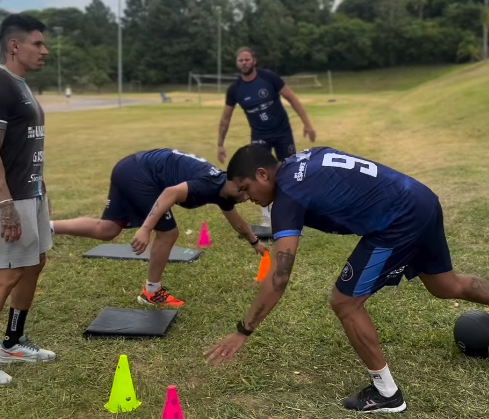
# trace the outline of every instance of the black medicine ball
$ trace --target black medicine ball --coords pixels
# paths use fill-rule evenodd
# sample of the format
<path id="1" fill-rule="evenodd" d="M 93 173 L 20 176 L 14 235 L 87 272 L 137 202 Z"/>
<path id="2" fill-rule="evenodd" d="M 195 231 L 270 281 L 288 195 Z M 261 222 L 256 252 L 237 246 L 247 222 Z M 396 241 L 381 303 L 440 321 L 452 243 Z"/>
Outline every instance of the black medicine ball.
<path id="1" fill-rule="evenodd" d="M 489 357 L 489 314 L 483 311 L 473 310 L 465 313 L 460 316 L 455 323 L 454 328 L 454 338 L 457 345 L 464 354 L 471 357 L 480 357 L 485 358 Z"/>

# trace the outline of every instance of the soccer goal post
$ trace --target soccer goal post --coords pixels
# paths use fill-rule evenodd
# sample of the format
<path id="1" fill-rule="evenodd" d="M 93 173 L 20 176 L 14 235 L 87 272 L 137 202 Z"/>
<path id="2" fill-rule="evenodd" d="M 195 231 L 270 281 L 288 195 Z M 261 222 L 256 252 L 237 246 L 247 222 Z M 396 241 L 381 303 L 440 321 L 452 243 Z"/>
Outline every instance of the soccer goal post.
<path id="1" fill-rule="evenodd" d="M 213 92 L 224 92 L 228 87 L 231 84 L 238 78 L 238 76 L 228 75 L 206 74 L 200 74 L 189 72 L 188 87 L 189 92 L 194 91 L 195 86 L 198 92 L 204 92 L 202 91 Z"/>
<path id="2" fill-rule="evenodd" d="M 312 75 L 298 75 L 286 76 L 282 77 L 285 83 L 292 88 L 318 88 L 323 86 L 319 79 L 318 75 L 314 74 Z"/>

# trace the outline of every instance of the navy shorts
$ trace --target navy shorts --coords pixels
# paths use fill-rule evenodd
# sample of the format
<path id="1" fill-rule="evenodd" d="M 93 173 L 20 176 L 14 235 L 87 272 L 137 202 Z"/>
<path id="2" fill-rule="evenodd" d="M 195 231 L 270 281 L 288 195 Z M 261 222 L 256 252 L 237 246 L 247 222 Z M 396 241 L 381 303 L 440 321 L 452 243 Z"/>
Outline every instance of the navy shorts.
<path id="1" fill-rule="evenodd" d="M 420 203 L 415 210 L 393 222 L 386 230 L 369 235 L 362 238 L 350 256 L 335 285 L 341 293 L 348 296 L 359 297 L 375 293 L 385 286 L 394 286 L 399 284 L 403 275 L 410 281 L 420 273 L 431 275 L 448 272 L 453 270 L 449 249 L 444 230 L 443 215 L 441 206 L 437 198 L 427 197 L 426 201 Z"/>
<path id="2" fill-rule="evenodd" d="M 101 219 L 112 221 L 123 228 L 137 228 L 141 227 L 152 209 L 162 190 L 150 181 L 137 162 L 135 155 L 132 155 L 125 158 L 116 164 L 112 172 L 107 204 L 106 208 Z M 155 227 L 156 231 L 166 232 L 176 228 L 176 223 L 171 210 L 158 221 Z"/>
<path id="3" fill-rule="evenodd" d="M 263 146 L 271 152 L 273 148 L 274 149 L 278 161 L 283 161 L 289 157 L 296 153 L 295 143 L 292 132 L 272 138 L 266 139 L 261 139 L 258 137 L 252 137 L 251 142 L 253 144 L 258 144 Z"/>

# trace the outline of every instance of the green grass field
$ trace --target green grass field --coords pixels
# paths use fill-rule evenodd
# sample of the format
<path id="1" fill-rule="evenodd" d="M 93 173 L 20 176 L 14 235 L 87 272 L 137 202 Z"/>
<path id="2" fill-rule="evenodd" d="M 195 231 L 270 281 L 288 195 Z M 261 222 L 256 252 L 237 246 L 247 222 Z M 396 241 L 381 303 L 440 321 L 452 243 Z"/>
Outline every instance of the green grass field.
<path id="1" fill-rule="evenodd" d="M 330 289 L 359 238 L 330 236 L 306 228 L 289 286 L 281 302 L 248 342 L 232 364 L 216 372 L 205 363 L 202 352 L 231 331 L 250 305 L 259 286 L 254 280 L 260 260 L 245 242 L 238 239 L 217 208 L 211 206 L 192 211 L 174 209 L 180 231 L 179 246 L 195 247 L 201 222 L 208 222 L 213 243 L 198 262 L 188 265 L 169 265 L 162 279 L 172 293 L 186 302 L 165 339 L 138 341 L 85 341 L 81 333 L 104 307 L 141 308 L 135 301 L 146 275 L 145 263 L 82 259 L 82 254 L 100 243 L 92 240 L 56 237 L 28 320 L 27 331 L 34 341 L 58 353 L 55 364 L 11 366 L 3 369 L 15 378 L 14 386 L 0 390 L 0 419 L 67 419 L 125 417 L 145 419 L 160 419 L 167 385 L 176 384 L 186 419 L 284 419 L 355 418 L 340 407 L 339 400 L 368 384 L 368 372 L 356 356 L 328 304 Z M 488 142 L 489 64 L 434 72 L 431 81 L 395 71 L 392 77 L 406 87 L 335 95 L 336 102 L 329 102 L 327 94 L 301 95 L 318 133 L 318 145 L 328 145 L 382 162 L 424 181 L 439 195 L 445 210 L 446 231 L 456 270 L 489 278 L 489 151 Z M 181 103 L 47 115 L 46 179 L 53 205 L 53 219 L 82 216 L 100 216 L 104 208 L 111 169 L 118 159 L 137 150 L 166 146 L 199 155 L 216 164 L 216 135 L 223 97 L 212 96 L 201 105 Z M 382 291 L 368 302 L 368 309 L 376 325 L 390 368 L 405 394 L 408 408 L 405 418 L 487 418 L 489 414 L 489 361 L 467 359 L 455 346 L 452 333 L 454 321 L 462 312 L 478 306 L 460 301 L 436 300 L 417 279 Z M 119 355 L 127 354 L 141 407 L 136 412 L 112 415 L 103 408 L 108 399 Z M 249 139 L 249 131 L 242 112 L 237 109 L 227 140 L 228 157 Z M 300 120 L 291 110 L 291 119 L 299 149 L 309 145 L 302 137 Z M 250 203 L 237 208 L 251 222 L 258 221 L 259 209 Z M 129 231 L 116 240 L 120 243 L 130 242 L 135 231 Z M 5 325 L 7 309 L 0 314 Z"/>

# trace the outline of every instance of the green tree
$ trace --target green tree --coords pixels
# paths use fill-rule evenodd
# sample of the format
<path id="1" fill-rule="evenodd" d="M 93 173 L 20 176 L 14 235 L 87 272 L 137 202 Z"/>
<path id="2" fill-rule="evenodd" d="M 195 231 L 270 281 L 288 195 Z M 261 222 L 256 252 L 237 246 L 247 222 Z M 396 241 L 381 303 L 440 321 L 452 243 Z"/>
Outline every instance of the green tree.
<path id="1" fill-rule="evenodd" d="M 258 3 L 257 9 L 253 17 L 253 30 L 250 34 L 250 40 L 257 52 L 260 64 L 269 69 L 286 73 L 291 63 L 286 63 L 290 56 L 290 49 L 295 31 L 295 27 L 294 20 L 289 12 L 279 0 L 263 0 Z"/>
<path id="2" fill-rule="evenodd" d="M 108 84 L 109 84 L 111 80 L 107 72 L 102 69 L 95 69 L 89 73 L 89 82 L 94 85 L 97 89 L 98 93 L 100 93 L 101 89 Z"/>
<path id="3" fill-rule="evenodd" d="M 295 62 L 300 62 L 303 67 L 311 71 L 324 71 L 327 67 L 329 63 L 330 46 L 326 42 L 327 38 L 326 34 L 327 30 L 326 26 L 318 26 L 308 23 L 300 22 L 297 27 L 297 33 L 294 38 L 291 51 L 292 59 Z"/>
<path id="4" fill-rule="evenodd" d="M 83 45 L 87 47 L 103 45 L 109 45 L 116 46 L 117 32 L 117 26 L 115 16 L 109 7 L 104 4 L 101 0 L 93 0 L 86 8 L 82 24 L 83 38 Z"/>
<path id="5" fill-rule="evenodd" d="M 281 0 L 282 3 L 297 23 L 301 22 L 310 23 L 317 25 L 326 24 L 330 18 L 330 11 L 332 6 L 332 2 L 328 0 L 327 2 L 321 2 L 317 0 L 303 0 L 299 1 L 295 0 Z"/>
<path id="6" fill-rule="evenodd" d="M 30 72 L 26 78 L 28 85 L 40 95 L 41 95 L 47 90 L 57 85 L 57 72 L 55 67 L 51 65 L 45 65 L 41 70 L 34 72 Z"/>
<path id="7" fill-rule="evenodd" d="M 330 25 L 326 26 L 325 35 L 326 46 L 329 51 L 329 60 L 331 64 L 331 68 L 352 69 L 361 69 L 376 65 L 378 58 L 374 50 L 376 35 L 376 28 L 374 24 L 357 19 L 344 18 L 340 17 Z"/>
<path id="8" fill-rule="evenodd" d="M 352 18 L 357 18 L 369 22 L 374 22 L 377 17 L 377 8 L 378 0 L 344 0 L 339 6 L 337 10 L 338 13 L 344 14 Z"/>
<path id="9" fill-rule="evenodd" d="M 464 61 L 475 62 L 481 58 L 480 49 L 480 42 L 474 34 L 467 32 L 465 36 L 458 46 L 457 53 L 457 61 L 464 62 Z"/>

